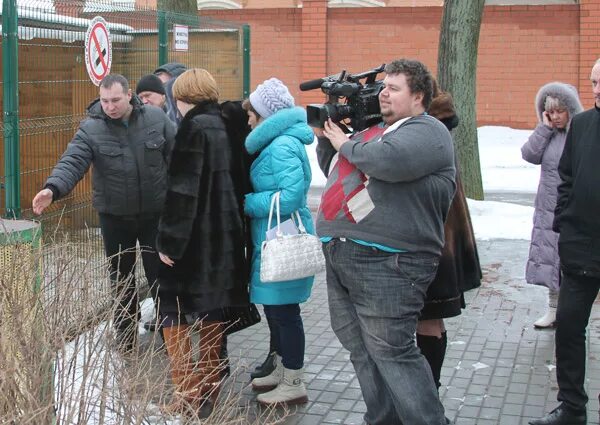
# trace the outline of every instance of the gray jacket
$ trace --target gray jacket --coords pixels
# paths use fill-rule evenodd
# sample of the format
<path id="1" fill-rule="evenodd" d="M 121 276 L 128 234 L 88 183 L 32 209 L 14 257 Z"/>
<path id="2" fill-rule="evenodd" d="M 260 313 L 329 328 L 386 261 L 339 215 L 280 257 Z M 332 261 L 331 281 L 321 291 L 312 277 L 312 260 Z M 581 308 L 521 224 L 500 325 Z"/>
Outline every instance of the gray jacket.
<path id="1" fill-rule="evenodd" d="M 444 242 L 444 224 L 455 189 L 455 169 L 452 137 L 445 126 L 439 120 L 427 115 L 419 115 L 406 120 L 396 129 L 379 137 L 374 127 L 356 134 L 340 148 L 338 161 L 329 173 L 323 168 L 328 162 L 325 158 L 332 149 L 328 140 L 320 138 L 317 152 L 320 164 L 328 176 L 317 220 L 317 234 L 322 237 L 342 237 L 365 241 L 403 250 L 440 255 Z"/>
<path id="2" fill-rule="evenodd" d="M 131 101 L 133 109 L 127 125 L 119 120 L 112 120 L 103 111 L 98 99 L 91 103 L 87 111 L 88 116 L 82 123 L 46 182 L 45 187 L 51 189 L 56 200 L 66 196 L 83 177 L 92 163 L 93 206 L 98 212 L 121 216 L 126 215 L 160 213 L 166 193 L 168 157 L 173 146 L 176 128 L 163 111 L 153 106 L 145 105 L 134 95 Z"/>
<path id="3" fill-rule="evenodd" d="M 551 96 L 559 99 L 566 105 L 569 113 L 569 120 L 576 114 L 583 110 L 575 88 L 567 84 L 555 82 L 544 85 L 538 92 L 535 101 L 536 113 L 540 122 L 528 140 L 521 149 L 523 159 L 533 164 L 541 165 L 540 180 L 536 197 L 531 243 L 528 262 L 526 268 L 526 281 L 531 284 L 542 285 L 554 290 L 558 290 L 559 284 L 560 264 L 558 252 L 558 234 L 552 230 L 552 226 L 557 199 L 557 187 L 560 182 L 558 171 L 558 164 L 564 148 L 567 130 L 552 129 L 541 122 L 546 97 Z"/>

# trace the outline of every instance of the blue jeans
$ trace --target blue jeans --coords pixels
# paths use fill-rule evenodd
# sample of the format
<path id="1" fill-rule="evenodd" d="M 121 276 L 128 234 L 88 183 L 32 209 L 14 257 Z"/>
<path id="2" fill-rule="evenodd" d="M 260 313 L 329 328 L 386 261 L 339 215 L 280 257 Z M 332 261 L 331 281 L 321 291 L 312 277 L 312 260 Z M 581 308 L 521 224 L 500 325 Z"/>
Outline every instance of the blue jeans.
<path id="1" fill-rule="evenodd" d="M 282 357 L 282 363 L 285 368 L 296 370 L 303 368 L 303 364 L 305 348 L 305 337 L 299 304 L 289 304 L 285 305 L 264 305 L 264 309 L 271 333 L 271 337 L 274 338 L 275 351 Z"/>
<path id="2" fill-rule="evenodd" d="M 329 303 L 332 328 L 342 344 L 348 351 L 359 381 L 367 410 L 364 419 L 369 425 L 441 425 L 446 423 L 442 406 L 428 364 L 416 346 L 415 337 L 417 321 L 425 299 L 426 291 L 436 272 L 439 258 L 432 255 L 405 253 L 390 253 L 348 241 L 334 239 L 324 245 Z"/>

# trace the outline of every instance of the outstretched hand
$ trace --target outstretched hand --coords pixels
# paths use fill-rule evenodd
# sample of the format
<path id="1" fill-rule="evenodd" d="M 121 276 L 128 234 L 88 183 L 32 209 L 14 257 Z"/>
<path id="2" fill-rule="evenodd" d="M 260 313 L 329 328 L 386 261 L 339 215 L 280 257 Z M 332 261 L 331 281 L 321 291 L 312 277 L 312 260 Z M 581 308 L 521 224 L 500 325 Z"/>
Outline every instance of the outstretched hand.
<path id="1" fill-rule="evenodd" d="M 350 139 L 347 136 L 339 126 L 338 126 L 329 118 L 324 124 L 323 135 L 328 138 L 335 150 L 339 151 L 340 147 Z"/>
<path id="2" fill-rule="evenodd" d="M 43 189 L 35 195 L 34 200 L 33 198 L 32 205 L 34 214 L 39 215 L 52 203 L 53 197 L 53 192 L 49 189 Z"/>

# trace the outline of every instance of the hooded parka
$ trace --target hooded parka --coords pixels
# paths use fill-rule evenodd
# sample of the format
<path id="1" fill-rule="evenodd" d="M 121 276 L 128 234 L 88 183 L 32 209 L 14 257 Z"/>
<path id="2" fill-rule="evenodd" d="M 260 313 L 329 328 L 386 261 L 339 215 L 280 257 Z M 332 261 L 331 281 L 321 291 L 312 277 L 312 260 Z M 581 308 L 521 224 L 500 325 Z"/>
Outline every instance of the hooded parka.
<path id="1" fill-rule="evenodd" d="M 250 296 L 253 303 L 269 305 L 297 304 L 306 301 L 310 295 L 314 277 L 275 283 L 263 283 L 260 279 L 261 244 L 265 239 L 267 228 L 271 199 L 276 192 L 281 191 L 280 199 L 281 221 L 287 220 L 293 212 L 297 210 L 308 233 L 314 234 L 313 220 L 307 205 L 307 195 L 312 178 L 310 165 L 305 146 L 311 144 L 314 138 L 312 130 L 307 124 L 306 112 L 299 107 L 281 109 L 263 121 L 251 132 L 246 140 L 246 148 L 249 154 L 258 154 L 250 169 L 250 177 L 254 192 L 246 195 L 245 204 L 245 212 L 251 219 L 251 230 L 254 249 L 251 267 L 251 285 Z"/>
<path id="2" fill-rule="evenodd" d="M 569 114 L 569 123 L 575 114 L 583 110 L 576 90 L 573 86 L 558 82 L 552 82 L 541 87 L 535 98 L 535 107 L 539 123 L 530 137 L 521 149 L 523 159 L 533 164 L 541 165 L 540 180 L 535 200 L 535 207 L 529 256 L 526 268 L 526 281 L 531 284 L 542 285 L 554 290 L 558 290 L 560 275 L 560 263 L 558 251 L 558 239 L 559 235 L 552 230 L 552 226 L 557 199 L 557 188 L 560 182 L 558 171 L 558 164 L 564 148 L 567 133 L 567 129 L 557 129 L 546 126 L 542 120 L 546 98 L 550 96 L 556 98 L 566 106 Z"/>

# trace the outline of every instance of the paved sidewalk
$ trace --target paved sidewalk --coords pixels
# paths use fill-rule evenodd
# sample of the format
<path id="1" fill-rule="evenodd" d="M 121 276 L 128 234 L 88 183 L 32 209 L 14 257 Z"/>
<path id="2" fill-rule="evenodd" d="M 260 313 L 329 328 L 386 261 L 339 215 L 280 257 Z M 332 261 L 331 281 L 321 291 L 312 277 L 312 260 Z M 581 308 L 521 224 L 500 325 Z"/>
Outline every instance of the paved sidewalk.
<path id="1" fill-rule="evenodd" d="M 526 285 L 524 281 L 524 271 L 529 245 L 527 241 L 495 240 L 478 242 L 484 277 L 482 287 L 467 294 L 467 308 L 461 316 L 446 321 L 449 345 L 443 371 L 440 395 L 448 417 L 460 425 L 509 425 L 526 424 L 529 419 L 539 416 L 557 406 L 554 352 L 554 332 L 550 330 L 536 331 L 531 324 L 545 311 L 546 296 L 545 289 Z M 348 352 L 344 350 L 330 328 L 330 324 L 324 275 L 318 275 L 311 299 L 302 309 L 306 334 L 306 380 L 309 393 L 309 403 L 292 411 L 283 423 L 291 425 L 331 424 L 363 424 L 363 415 L 366 410 Z M 244 400 L 252 404 L 256 395 L 247 387 L 249 376 L 243 371 L 252 369 L 265 357 L 268 347 L 268 329 L 264 320 L 260 324 L 229 337 L 229 348 L 232 364 L 239 366 L 236 385 L 243 388 Z M 588 351 L 587 388 L 590 398 L 588 406 L 588 424 L 598 424 L 598 394 L 600 390 L 600 309 L 597 302 L 591 317 L 588 335 Z"/>

